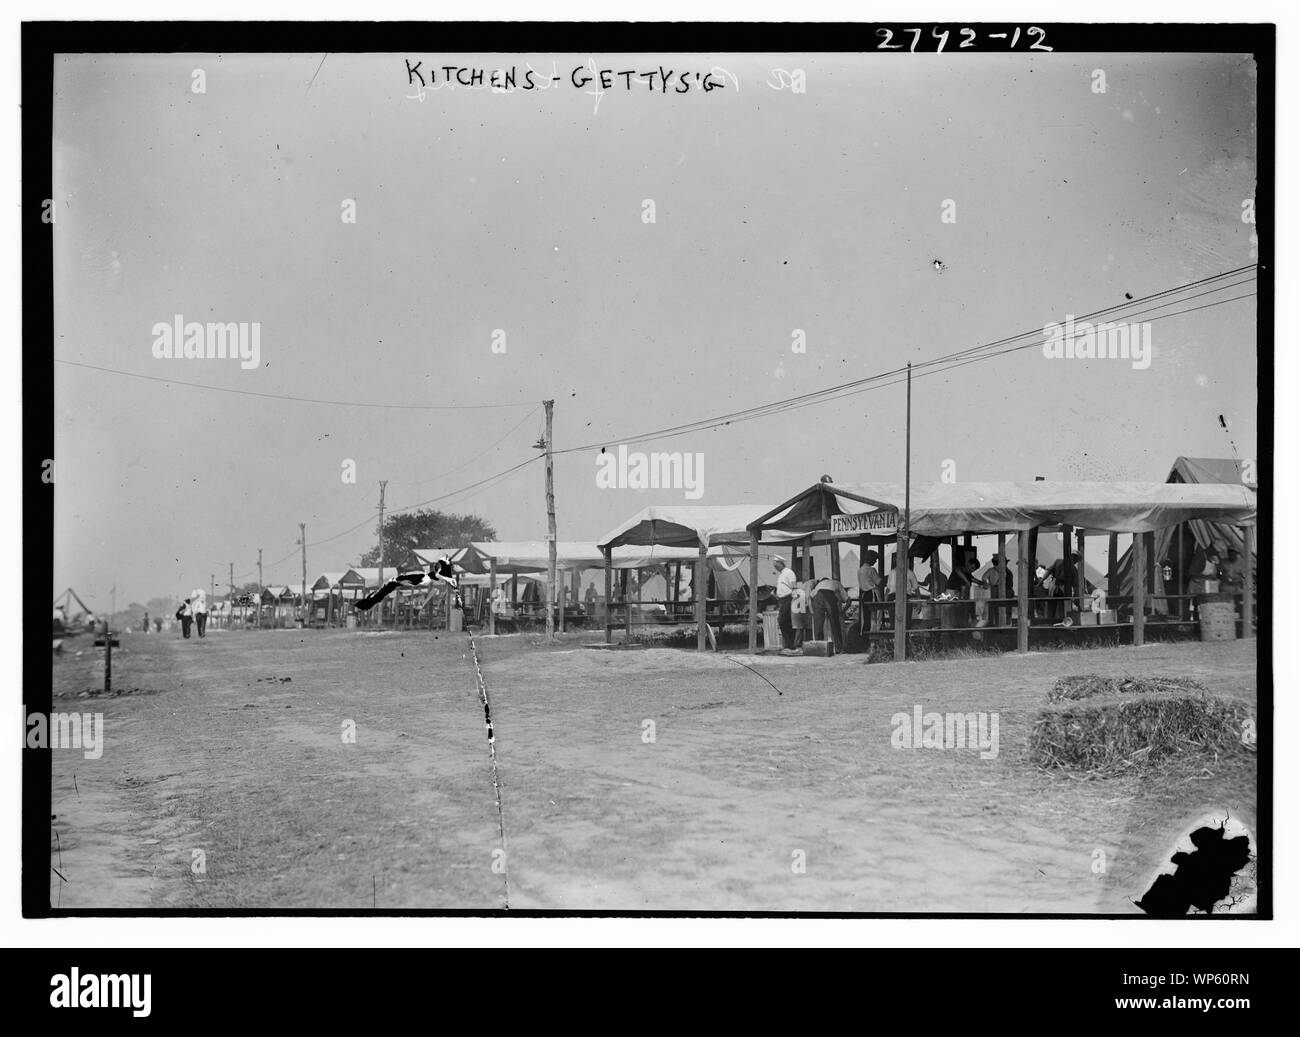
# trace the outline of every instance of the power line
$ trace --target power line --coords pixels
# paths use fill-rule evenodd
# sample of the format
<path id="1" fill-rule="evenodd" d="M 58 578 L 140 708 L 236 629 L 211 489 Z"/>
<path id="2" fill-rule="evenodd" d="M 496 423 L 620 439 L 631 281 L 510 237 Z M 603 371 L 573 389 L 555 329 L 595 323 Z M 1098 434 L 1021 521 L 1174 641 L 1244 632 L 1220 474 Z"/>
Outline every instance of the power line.
<path id="1" fill-rule="evenodd" d="M 460 488 L 432 498 L 399 508 L 386 509 L 386 514 L 390 516 L 407 512 L 459 495 L 468 491 L 500 481 L 516 471 L 540 459 L 540 455 L 525 460 L 507 469 Z M 346 530 L 312 542 L 313 546 L 318 547 L 332 542 L 350 534 L 374 520 L 371 514 Z M 298 553 L 298 546 L 295 542 L 295 546 L 282 557 L 268 564 L 266 568 L 272 568 Z"/>
<path id="2" fill-rule="evenodd" d="M 429 411 L 451 410 L 500 409 L 528 406 L 537 406 L 537 401 L 524 401 L 516 403 L 439 405 L 419 404 L 402 404 L 321 399 L 275 394 L 210 385 L 148 375 L 55 357 L 56 363 L 144 380 L 196 389 L 248 396 L 279 401 L 365 408 Z"/>
<path id="3" fill-rule="evenodd" d="M 655 439 L 673 438 L 680 435 L 746 421 L 856 394 L 853 390 L 865 391 L 862 387 L 902 374 L 905 369 L 900 367 L 838 385 L 766 404 L 631 436 L 613 436 L 600 441 L 554 451 L 558 454 L 592 450 L 612 442 L 635 443 Z M 981 353 L 976 358 L 992 357 L 1040 343 L 1044 329 L 1037 328 L 914 364 L 913 371 L 943 365 L 975 353 Z M 1081 322 L 1239 274 L 1254 268 L 1253 264 L 1077 316 L 1075 322 Z M 1150 312 L 1248 283 L 1248 280 L 1224 285 L 1181 299 L 1169 300 L 1141 313 Z M 979 352 L 1032 336 L 1039 340 L 1010 350 L 985 354 Z M 1152 319 L 1179 315 L 1171 312 Z M 1205 306 L 1178 312 L 1192 312 Z M 1236 301 L 1239 296 L 1222 302 Z"/>
<path id="4" fill-rule="evenodd" d="M 933 367 L 922 374 L 914 374 L 914 377 L 945 373 L 978 361 L 995 358 L 1024 349 L 1040 346 L 1041 341 L 1032 341 L 1022 345 L 1014 346 L 991 353 L 976 355 L 957 362 L 947 361 L 941 366 L 934 366 L 931 361 L 913 367 Z M 875 389 L 900 384 L 904 381 L 904 377 L 894 377 L 888 381 L 880 382 L 824 399 L 812 400 L 781 408 L 779 412 L 783 413 L 819 403 L 837 401 Z M 1255 296 L 1257 293 L 1252 292 L 1152 317 L 1152 322 L 1189 313 Z M 1167 303 L 1130 315 L 1139 316 L 1171 304 Z M 1187 301 L 1211 293 L 1207 292 L 1189 297 Z M 888 372 L 894 376 L 900 372 Z M 1240 287 L 1239 284 L 1226 287 Z"/>

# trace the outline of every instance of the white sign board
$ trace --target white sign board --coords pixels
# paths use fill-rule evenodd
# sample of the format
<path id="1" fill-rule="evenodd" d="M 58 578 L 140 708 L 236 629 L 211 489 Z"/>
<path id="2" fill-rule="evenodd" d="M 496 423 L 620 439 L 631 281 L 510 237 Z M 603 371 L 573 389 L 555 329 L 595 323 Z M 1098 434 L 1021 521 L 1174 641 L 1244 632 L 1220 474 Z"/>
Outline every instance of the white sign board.
<path id="1" fill-rule="evenodd" d="M 864 535 L 881 536 L 897 536 L 899 518 L 897 510 L 880 510 L 858 514 L 840 514 L 831 516 L 829 530 L 832 536 L 851 537 Z"/>

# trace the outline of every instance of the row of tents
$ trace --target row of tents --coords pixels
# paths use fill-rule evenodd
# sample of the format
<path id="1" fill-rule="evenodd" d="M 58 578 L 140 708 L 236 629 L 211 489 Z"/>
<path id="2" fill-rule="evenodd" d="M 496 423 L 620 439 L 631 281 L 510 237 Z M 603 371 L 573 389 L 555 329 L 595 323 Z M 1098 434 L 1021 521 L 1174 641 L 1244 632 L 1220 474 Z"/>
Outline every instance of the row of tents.
<path id="1" fill-rule="evenodd" d="M 747 615 L 753 642 L 758 612 L 777 576 L 771 562 L 778 554 L 796 563 L 804 576 L 833 575 L 855 594 L 859 564 L 866 551 L 882 577 L 895 565 L 903 512 L 910 523 L 906 562 L 928 561 L 936 577 L 973 551 L 983 561 L 1000 552 L 1014 565 L 1047 565 L 1069 553 L 1080 553 L 1081 586 L 1103 586 L 1113 595 L 1145 594 L 1145 610 L 1185 587 L 1165 588 L 1161 569 L 1173 560 L 1181 575 L 1198 549 L 1237 547 L 1254 563 L 1255 488 L 1252 472 L 1236 460 L 1179 457 L 1165 483 L 975 483 L 902 486 L 887 483 L 837 484 L 827 478 L 780 504 L 653 506 L 640 511 L 596 541 L 555 543 L 557 623 L 603 619 L 607 638 L 616 611 L 630 627 L 633 619 L 699 621 L 701 643 L 706 622 Z M 423 565 L 445 555 L 457 566 L 468 602 L 494 632 L 498 618 L 544 615 L 550 558 L 546 539 L 424 548 L 414 552 Z M 355 613 L 350 604 L 398 574 L 396 568 L 357 567 L 320 573 L 308 588 L 308 622 L 329 625 L 400 620 L 423 623 L 454 619 L 442 590 L 398 592 L 370 615 Z M 276 616 L 303 615 L 301 591 L 291 586 L 264 589 L 261 604 Z M 1134 571 L 1146 574 L 1135 587 Z"/>

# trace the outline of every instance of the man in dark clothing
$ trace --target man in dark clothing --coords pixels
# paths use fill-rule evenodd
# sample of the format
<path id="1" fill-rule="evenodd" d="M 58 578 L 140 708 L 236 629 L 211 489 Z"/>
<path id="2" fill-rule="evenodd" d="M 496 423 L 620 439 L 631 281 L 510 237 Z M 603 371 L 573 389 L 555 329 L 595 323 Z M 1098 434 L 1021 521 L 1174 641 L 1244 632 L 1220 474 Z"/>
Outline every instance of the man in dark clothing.
<path id="1" fill-rule="evenodd" d="M 823 578 L 815 584 L 812 599 L 812 610 L 814 635 L 817 640 L 825 640 L 829 623 L 829 639 L 834 643 L 834 649 L 837 654 L 842 654 L 844 648 L 841 606 L 847 602 L 848 595 L 841 582 L 832 578 Z"/>
<path id="2" fill-rule="evenodd" d="M 191 625 L 193 620 L 192 611 L 190 605 L 190 599 L 185 599 L 176 613 L 176 618 L 181 621 L 183 638 L 188 639 L 190 638 Z"/>
<path id="3" fill-rule="evenodd" d="M 955 593 L 964 598 L 970 597 L 970 589 L 973 584 L 984 584 L 974 576 L 980 567 L 978 559 L 972 554 L 965 560 L 964 564 L 953 569 L 947 581 L 946 589 Z"/>
<path id="4" fill-rule="evenodd" d="M 1076 553 L 1071 553 L 1067 556 L 1053 562 L 1049 570 L 1054 586 L 1051 594 L 1054 599 L 1061 599 L 1052 604 L 1051 617 L 1058 622 L 1063 621 L 1069 610 L 1068 601 L 1078 597 L 1078 575 L 1077 566 L 1080 556 Z"/>

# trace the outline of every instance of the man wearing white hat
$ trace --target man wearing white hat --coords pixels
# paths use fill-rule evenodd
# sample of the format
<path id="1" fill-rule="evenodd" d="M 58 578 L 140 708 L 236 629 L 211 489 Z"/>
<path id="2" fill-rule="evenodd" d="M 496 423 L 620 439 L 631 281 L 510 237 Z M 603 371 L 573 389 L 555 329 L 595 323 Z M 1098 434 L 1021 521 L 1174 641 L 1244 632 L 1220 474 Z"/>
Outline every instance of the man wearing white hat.
<path id="1" fill-rule="evenodd" d="M 198 588 L 191 593 L 191 606 L 197 631 L 198 638 L 205 638 L 206 623 L 208 615 L 208 607 L 206 599 L 206 590 Z"/>
<path id="2" fill-rule="evenodd" d="M 791 616 L 792 595 L 797 585 L 797 580 L 794 572 L 783 557 L 776 555 L 773 559 L 773 566 L 777 573 L 776 591 L 779 602 L 778 622 L 782 636 L 783 649 L 793 648 L 794 632 Z"/>

